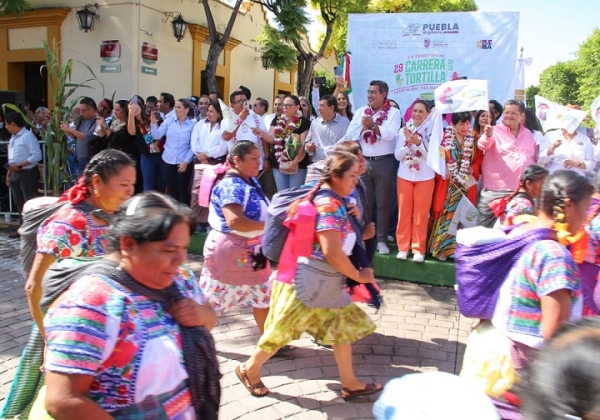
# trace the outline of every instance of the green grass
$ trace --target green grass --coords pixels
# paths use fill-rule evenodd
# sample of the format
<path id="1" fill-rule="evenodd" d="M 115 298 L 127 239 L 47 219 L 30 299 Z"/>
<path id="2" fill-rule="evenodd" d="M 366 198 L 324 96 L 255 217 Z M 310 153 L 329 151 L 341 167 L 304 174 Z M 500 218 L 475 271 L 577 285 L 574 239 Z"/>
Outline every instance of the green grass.
<path id="1" fill-rule="evenodd" d="M 384 255 L 376 254 L 374 265 L 375 275 L 379 278 L 383 278 L 407 281 L 415 283 L 427 284 L 441 286 L 453 287 L 455 283 L 455 267 L 452 261 L 442 262 L 432 258 L 428 257 L 423 264 L 413 263 L 410 256 L 406 261 L 396 260 L 397 248 L 393 245 L 388 243 L 390 250 L 390 255 Z M 202 255 L 204 244 L 206 237 L 206 233 L 199 233 L 192 236 L 189 252 L 192 254 Z"/>

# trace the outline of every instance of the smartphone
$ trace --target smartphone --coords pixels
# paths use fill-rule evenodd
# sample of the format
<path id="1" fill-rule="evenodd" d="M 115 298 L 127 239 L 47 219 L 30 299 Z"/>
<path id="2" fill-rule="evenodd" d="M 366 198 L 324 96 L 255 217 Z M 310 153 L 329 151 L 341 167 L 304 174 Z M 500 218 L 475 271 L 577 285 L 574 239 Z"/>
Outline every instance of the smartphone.
<path id="1" fill-rule="evenodd" d="M 11 166 L 11 165 L 10 163 L 6 163 L 3 165 L 4 169 L 8 170 Z"/>
<path id="2" fill-rule="evenodd" d="M 342 76 L 342 70 L 340 66 L 334 66 L 334 75 L 337 77 Z"/>
<path id="3" fill-rule="evenodd" d="M 244 109 L 250 109 L 250 106 L 249 101 L 246 100 L 244 103 Z"/>
<path id="4" fill-rule="evenodd" d="M 324 85 L 326 82 L 326 81 L 325 77 L 316 77 L 315 80 L 316 84 L 320 85 Z"/>
<path id="5" fill-rule="evenodd" d="M 154 113 L 157 120 L 162 120 L 162 117 L 159 111 L 155 111 L 155 113 Z"/>
<path id="6" fill-rule="evenodd" d="M 130 102 L 132 104 L 136 104 L 137 106 L 138 102 L 137 95 L 133 95 Z"/>

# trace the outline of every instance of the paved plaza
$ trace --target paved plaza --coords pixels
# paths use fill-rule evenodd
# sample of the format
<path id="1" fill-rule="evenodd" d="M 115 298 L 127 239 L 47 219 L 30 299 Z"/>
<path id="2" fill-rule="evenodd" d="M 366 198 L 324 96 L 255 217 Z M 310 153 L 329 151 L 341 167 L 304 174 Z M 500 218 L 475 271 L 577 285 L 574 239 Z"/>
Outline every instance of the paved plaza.
<path id="1" fill-rule="evenodd" d="M 307 337 L 292 343 L 298 347 L 285 358 L 274 358 L 263 367 L 263 382 L 272 390 L 268 396 L 261 398 L 252 397 L 238 380 L 234 371 L 235 367 L 250 355 L 259 337 L 250 309 L 227 313 L 213 331 L 216 342 L 221 371 L 223 392 L 220 416 L 222 420 L 245 419 L 273 420 L 278 419 L 371 419 L 374 396 L 358 398 L 348 403 L 341 398 L 337 370 L 332 352 L 316 345 Z M 390 280 L 378 280 L 385 302 L 381 311 L 367 310 L 378 326 L 377 332 L 353 345 L 354 363 L 357 375 L 364 380 L 384 383 L 394 378 L 413 372 L 437 370 L 453 373 L 459 372 L 470 324 L 469 320 L 461 316 L 457 309 L 454 291 L 449 288 L 426 286 Z M 0 228 L 0 406 L 2 406 L 18 364 L 21 352 L 30 332 L 31 322 L 18 259 L 19 240 L 7 238 L 8 230 Z M 198 274 L 201 263 L 198 257 L 190 255 L 190 265 Z"/>

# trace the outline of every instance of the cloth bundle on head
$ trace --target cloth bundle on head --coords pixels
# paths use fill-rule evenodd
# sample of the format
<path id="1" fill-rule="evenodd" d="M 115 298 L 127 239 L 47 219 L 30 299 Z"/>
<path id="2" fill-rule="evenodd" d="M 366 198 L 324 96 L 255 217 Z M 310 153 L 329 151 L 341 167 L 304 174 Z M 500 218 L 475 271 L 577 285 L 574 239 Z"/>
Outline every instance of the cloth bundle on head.
<path id="1" fill-rule="evenodd" d="M 376 420 L 441 420 L 499 420 L 500 418 L 490 398 L 466 379 L 444 372 L 413 373 L 393 380 L 387 383 L 381 395 L 373 406 L 373 413 Z"/>

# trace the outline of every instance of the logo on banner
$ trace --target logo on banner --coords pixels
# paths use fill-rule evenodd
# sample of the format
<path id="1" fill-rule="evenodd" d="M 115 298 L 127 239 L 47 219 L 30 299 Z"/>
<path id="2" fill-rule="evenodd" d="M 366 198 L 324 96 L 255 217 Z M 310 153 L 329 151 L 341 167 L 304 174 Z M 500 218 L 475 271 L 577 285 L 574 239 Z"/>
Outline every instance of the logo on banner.
<path id="1" fill-rule="evenodd" d="M 491 50 L 492 48 L 492 40 L 481 40 L 477 41 L 477 48 L 480 49 L 487 50 Z"/>
<path id="2" fill-rule="evenodd" d="M 405 37 L 407 36 L 420 35 L 420 32 L 421 24 L 411 23 L 403 30 L 403 36 Z"/>
<path id="3" fill-rule="evenodd" d="M 545 103 L 539 103 L 536 108 L 536 112 L 537 116 L 542 122 L 546 122 L 548 118 L 549 105 Z"/>
<path id="4" fill-rule="evenodd" d="M 431 43 L 430 39 L 425 39 L 424 42 L 424 46 L 425 48 L 429 48 Z"/>
<path id="5" fill-rule="evenodd" d="M 434 24 L 423 24 L 422 29 L 422 33 L 427 35 L 434 34 L 459 34 L 459 25 L 456 23 L 453 24 L 449 23 L 436 23 Z"/>
<path id="6" fill-rule="evenodd" d="M 443 113 L 451 113 L 478 110 L 484 110 L 489 109 L 488 98 L 488 82 L 485 80 L 476 80 L 471 79 L 467 80 L 458 80 L 445 83 L 436 88 L 435 93 L 435 103 L 438 110 Z"/>
<path id="7" fill-rule="evenodd" d="M 438 34 L 460 34 L 459 25 L 456 23 L 436 23 L 426 24 L 410 23 L 403 31 L 403 36 L 427 35 Z"/>

